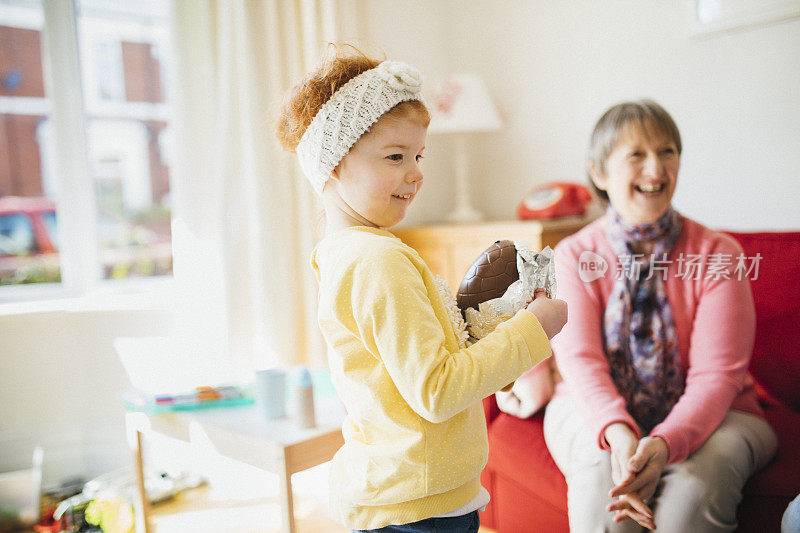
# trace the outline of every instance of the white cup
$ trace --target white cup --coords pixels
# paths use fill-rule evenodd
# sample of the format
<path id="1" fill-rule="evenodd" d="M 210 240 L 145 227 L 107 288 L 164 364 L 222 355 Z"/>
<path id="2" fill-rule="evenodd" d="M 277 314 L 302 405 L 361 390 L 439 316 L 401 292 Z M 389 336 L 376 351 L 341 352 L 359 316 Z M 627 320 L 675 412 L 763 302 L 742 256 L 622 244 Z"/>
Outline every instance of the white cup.
<path id="1" fill-rule="evenodd" d="M 254 392 L 254 397 L 256 405 L 264 418 L 268 420 L 275 420 L 286 416 L 286 374 L 285 370 L 277 368 L 256 371 L 255 375 Z"/>

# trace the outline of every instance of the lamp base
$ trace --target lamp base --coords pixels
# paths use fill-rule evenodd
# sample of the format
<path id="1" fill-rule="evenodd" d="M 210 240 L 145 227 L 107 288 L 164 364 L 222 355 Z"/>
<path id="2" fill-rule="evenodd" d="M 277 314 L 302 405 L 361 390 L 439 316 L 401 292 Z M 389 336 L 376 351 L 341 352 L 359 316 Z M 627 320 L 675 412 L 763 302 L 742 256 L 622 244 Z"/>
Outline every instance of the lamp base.
<path id="1" fill-rule="evenodd" d="M 455 223 L 464 223 L 475 222 L 483 220 L 484 218 L 483 214 L 479 211 L 468 205 L 460 205 L 447 216 L 446 220 Z"/>
<path id="2" fill-rule="evenodd" d="M 466 137 L 463 133 L 456 136 L 455 141 L 456 166 L 454 176 L 455 187 L 454 188 L 455 206 L 452 212 L 447 216 L 447 221 L 455 223 L 462 223 L 475 222 L 484 219 L 483 214 L 472 206 L 472 192 L 470 188 L 468 173 L 469 165 L 468 160 L 468 153 L 466 145 Z"/>

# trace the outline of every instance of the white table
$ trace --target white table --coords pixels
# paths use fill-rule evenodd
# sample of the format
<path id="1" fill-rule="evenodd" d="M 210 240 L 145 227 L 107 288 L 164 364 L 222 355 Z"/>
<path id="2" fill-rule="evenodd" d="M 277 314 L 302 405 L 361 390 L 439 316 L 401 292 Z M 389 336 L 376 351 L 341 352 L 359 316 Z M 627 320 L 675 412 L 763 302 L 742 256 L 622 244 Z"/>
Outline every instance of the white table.
<path id="1" fill-rule="evenodd" d="M 343 443 L 341 428 L 345 416 L 344 409 L 335 396 L 326 396 L 323 402 L 315 396 L 317 427 L 310 429 L 300 429 L 289 419 L 265 421 L 254 406 L 211 408 L 192 411 L 180 411 L 158 414 L 130 412 L 126 416 L 126 426 L 135 461 L 138 493 L 136 520 L 136 533 L 149 533 L 153 531 L 149 523 L 149 504 L 144 492 L 142 440 L 149 433 L 155 433 L 190 443 L 203 443 L 204 448 L 210 445 L 220 455 L 278 474 L 280 481 L 280 503 L 282 514 L 282 530 L 286 533 L 295 533 L 291 480 L 291 475 L 330 460 Z"/>

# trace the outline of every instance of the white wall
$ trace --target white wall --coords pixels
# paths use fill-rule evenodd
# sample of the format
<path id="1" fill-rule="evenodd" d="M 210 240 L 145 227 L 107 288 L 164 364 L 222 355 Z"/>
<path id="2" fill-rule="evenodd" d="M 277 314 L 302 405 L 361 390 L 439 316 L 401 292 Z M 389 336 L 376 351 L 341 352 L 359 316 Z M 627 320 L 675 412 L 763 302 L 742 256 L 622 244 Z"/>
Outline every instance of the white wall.
<path id="1" fill-rule="evenodd" d="M 53 483 L 72 475 L 94 476 L 130 463 L 124 428 L 124 413 L 121 396 L 128 384 L 128 378 L 112 345 L 114 338 L 166 334 L 170 332 L 171 320 L 167 311 L 90 311 L 80 312 L 56 311 L 0 316 L 0 472 L 29 467 L 33 446 L 44 446 L 44 483 Z"/>
<path id="2" fill-rule="evenodd" d="M 549 180 L 584 181 L 585 149 L 592 126 L 606 108 L 621 100 L 650 96 L 669 109 L 681 130 L 684 147 L 680 177 L 674 203 L 680 211 L 712 227 L 746 230 L 800 228 L 800 43 L 800 19 L 704 37 L 690 35 L 689 0 L 640 1 L 636 0 L 532 0 L 409 1 L 375 0 L 370 3 L 371 39 L 391 57 L 416 64 L 427 76 L 470 69 L 483 75 L 506 123 L 502 132 L 473 136 L 471 154 L 476 206 L 493 218 L 512 218 L 520 198 L 534 185 Z M 447 142 L 430 136 L 425 191 L 408 222 L 415 223 L 439 220 L 452 204 L 448 189 Z"/>

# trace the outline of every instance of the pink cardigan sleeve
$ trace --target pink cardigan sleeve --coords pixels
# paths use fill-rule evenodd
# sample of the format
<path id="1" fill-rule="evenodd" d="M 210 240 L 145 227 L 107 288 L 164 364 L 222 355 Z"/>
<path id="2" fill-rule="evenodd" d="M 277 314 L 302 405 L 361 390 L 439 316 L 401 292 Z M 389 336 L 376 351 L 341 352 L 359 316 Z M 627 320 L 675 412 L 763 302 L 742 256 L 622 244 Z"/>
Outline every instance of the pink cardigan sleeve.
<path id="1" fill-rule="evenodd" d="M 598 446 L 608 450 L 608 444 L 603 435 L 605 428 L 613 422 L 625 422 L 639 436 L 638 428 L 633 418 L 627 411 L 624 399 L 618 392 L 611 376 L 608 361 L 604 352 L 602 334 L 602 318 L 604 313 L 596 285 L 601 282 L 583 283 L 578 274 L 579 252 L 570 250 L 568 243 L 573 239 L 567 239 L 556 247 L 555 258 L 557 289 L 557 296 L 568 303 L 568 321 L 562 330 L 552 341 L 556 363 L 580 409 L 590 431 L 597 436 Z"/>
<path id="2" fill-rule="evenodd" d="M 755 329 L 755 311 L 749 281 L 746 276 L 740 279 L 731 272 L 730 279 L 715 279 L 696 281 L 700 289 L 691 332 L 688 359 L 688 369 L 684 393 L 665 420 L 654 428 L 650 435 L 664 437 L 669 449 L 669 464 L 680 462 L 699 448 L 719 425 L 736 397 L 743 389 L 754 341 Z M 716 246 L 709 252 L 728 254 L 735 257 L 742 252 L 741 247 L 729 238 L 720 236 Z"/>

